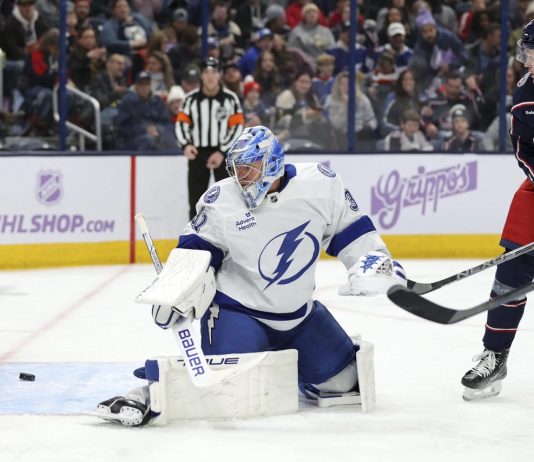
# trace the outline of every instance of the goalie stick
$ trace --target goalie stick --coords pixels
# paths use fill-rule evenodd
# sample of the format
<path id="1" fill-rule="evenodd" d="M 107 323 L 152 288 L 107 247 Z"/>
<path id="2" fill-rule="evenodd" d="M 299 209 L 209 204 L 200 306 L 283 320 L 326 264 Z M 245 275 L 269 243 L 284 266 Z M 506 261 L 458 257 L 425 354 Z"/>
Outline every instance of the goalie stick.
<path id="1" fill-rule="evenodd" d="M 187 370 L 193 384 L 198 387 L 208 387 L 230 379 L 248 370 L 263 360 L 267 353 L 259 353 L 252 359 L 243 364 L 239 364 L 219 370 L 214 370 L 209 367 L 205 356 L 202 351 L 197 336 L 192 328 L 190 317 L 180 316 L 171 328 L 177 342 Z M 137 213 L 135 218 L 157 273 L 161 273 L 163 267 L 160 260 L 148 229 L 146 221 L 142 213 Z"/>
<path id="2" fill-rule="evenodd" d="M 422 295 L 433 291 L 452 283 L 466 278 L 492 267 L 510 260 L 534 250 L 534 242 L 532 242 L 516 249 L 510 251 L 474 267 L 467 269 L 443 279 L 429 283 L 422 283 L 410 280 L 407 281 L 407 287 L 417 294 Z"/>
<path id="3" fill-rule="evenodd" d="M 398 306 L 407 311 L 419 317 L 441 324 L 453 324 L 476 315 L 483 312 L 491 310 L 509 301 L 519 299 L 534 289 L 534 282 L 532 282 L 495 297 L 487 301 L 468 309 L 459 309 L 449 308 L 428 300 L 416 293 L 401 285 L 395 285 L 389 289 L 387 295 L 390 300 Z"/>

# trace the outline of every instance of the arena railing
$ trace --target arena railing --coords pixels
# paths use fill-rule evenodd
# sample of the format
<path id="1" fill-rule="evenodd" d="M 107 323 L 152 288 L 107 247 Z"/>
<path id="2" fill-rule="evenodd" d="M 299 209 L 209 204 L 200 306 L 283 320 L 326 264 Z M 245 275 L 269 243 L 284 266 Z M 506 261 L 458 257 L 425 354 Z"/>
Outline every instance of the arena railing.
<path id="1" fill-rule="evenodd" d="M 4 109 L 3 108 L 4 97 L 3 84 L 3 70 L 6 64 L 6 57 L 4 52 L 0 47 L 0 110 Z"/>
<path id="2" fill-rule="evenodd" d="M 94 134 L 83 128 L 67 120 L 66 123 L 67 128 L 78 134 L 79 138 L 79 147 L 80 151 L 85 151 L 85 142 L 86 138 L 96 143 L 96 151 L 102 151 L 102 140 L 100 110 L 100 104 L 97 99 L 89 95 L 70 85 L 66 85 L 66 90 L 77 97 L 83 99 L 93 106 L 95 132 Z M 58 95 L 59 87 L 59 83 L 54 87 L 53 98 L 53 108 L 54 118 L 58 123 L 60 120 Z"/>

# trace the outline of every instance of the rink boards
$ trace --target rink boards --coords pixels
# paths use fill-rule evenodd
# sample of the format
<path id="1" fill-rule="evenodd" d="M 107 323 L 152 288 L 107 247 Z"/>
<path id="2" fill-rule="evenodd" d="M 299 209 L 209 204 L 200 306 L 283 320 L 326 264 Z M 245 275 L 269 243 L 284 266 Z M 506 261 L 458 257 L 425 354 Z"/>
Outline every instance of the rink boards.
<path id="1" fill-rule="evenodd" d="M 18 268 L 148 261 L 141 238 L 134 225 L 133 216 L 138 212 L 144 213 L 162 259 L 176 245 L 177 237 L 187 220 L 187 163 L 183 156 L 25 156 L 0 158 L 0 268 Z M 498 240 L 510 201 L 523 176 L 511 155 L 447 155 L 427 153 L 423 155 L 352 155 L 332 154 L 288 156 L 287 162 L 319 162 L 341 175 L 360 209 L 369 215 L 397 258 L 489 257 L 499 253 Z"/>

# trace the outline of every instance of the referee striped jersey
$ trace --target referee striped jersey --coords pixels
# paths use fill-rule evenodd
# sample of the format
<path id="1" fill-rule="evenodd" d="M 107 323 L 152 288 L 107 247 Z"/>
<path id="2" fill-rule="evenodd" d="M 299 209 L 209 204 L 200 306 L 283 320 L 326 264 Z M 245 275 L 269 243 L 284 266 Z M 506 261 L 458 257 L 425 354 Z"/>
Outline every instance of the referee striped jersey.
<path id="1" fill-rule="evenodd" d="M 206 96 L 199 88 L 187 94 L 176 120 L 176 135 L 179 143 L 183 149 L 186 145 L 191 144 L 198 148 L 212 148 L 225 153 L 242 132 L 244 125 L 244 117 L 238 97 L 235 93 L 221 86 L 220 91 L 214 96 Z"/>

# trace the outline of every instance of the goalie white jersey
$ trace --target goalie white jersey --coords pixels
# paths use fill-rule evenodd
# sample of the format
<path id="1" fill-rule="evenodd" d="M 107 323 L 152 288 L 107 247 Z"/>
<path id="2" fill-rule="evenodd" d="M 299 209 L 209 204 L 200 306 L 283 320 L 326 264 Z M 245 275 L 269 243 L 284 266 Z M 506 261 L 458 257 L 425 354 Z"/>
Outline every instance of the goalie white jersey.
<path id="1" fill-rule="evenodd" d="M 373 249 L 389 254 L 385 244 L 376 231 L 370 218 L 360 211 L 356 202 L 338 175 L 321 164 L 309 163 L 287 164 L 279 191 L 269 194 L 258 209 L 248 210 L 235 180 L 231 178 L 220 181 L 205 193 L 197 205 L 197 215 L 188 225 L 179 239 L 179 247 L 207 250 L 212 254 L 211 264 L 216 270 L 217 292 L 213 303 L 245 312 L 273 328 L 281 330 L 292 329 L 311 311 L 311 298 L 315 285 L 315 268 L 322 248 L 330 255 L 339 257 L 348 269 L 362 256 Z"/>

